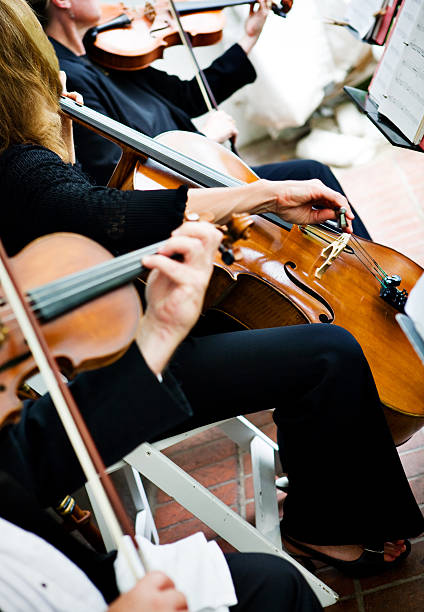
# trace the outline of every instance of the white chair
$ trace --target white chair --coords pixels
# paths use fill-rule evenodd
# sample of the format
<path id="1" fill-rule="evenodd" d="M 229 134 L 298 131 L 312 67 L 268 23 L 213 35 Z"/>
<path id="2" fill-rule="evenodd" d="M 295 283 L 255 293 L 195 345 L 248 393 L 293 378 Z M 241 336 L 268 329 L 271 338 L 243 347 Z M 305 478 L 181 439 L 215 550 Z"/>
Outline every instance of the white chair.
<path id="1" fill-rule="evenodd" d="M 135 511 L 135 530 L 154 542 L 159 543 L 158 535 L 145 491 L 140 478 L 140 473 L 174 499 L 240 552 L 260 552 L 274 554 L 282 557 L 298 568 L 316 594 L 323 608 L 337 602 L 339 596 L 335 592 L 283 551 L 279 526 L 279 519 L 275 480 L 276 467 L 280 467 L 278 445 L 243 416 L 239 416 L 204 426 L 151 444 L 144 442 L 122 460 L 107 469 L 111 473 L 121 470 Z M 250 450 L 253 474 L 256 528 L 250 524 L 166 456 L 160 451 L 213 427 L 218 427 L 244 451 Z M 86 490 L 107 550 L 113 549 L 113 540 L 104 521 L 91 491 L 90 483 L 86 483 Z M 38 375 L 31 379 L 31 387 L 41 393 L 46 392 L 42 378 Z"/>
<path id="2" fill-rule="evenodd" d="M 145 442 L 124 458 L 124 462 L 136 470 L 175 500 L 240 552 L 260 552 L 274 554 L 284 558 L 294 565 L 302 573 L 324 607 L 332 605 L 337 602 L 338 596 L 335 592 L 286 553 L 282 547 L 279 524 L 279 517 L 275 481 L 276 465 L 279 466 L 278 445 L 244 417 L 240 416 L 201 427 L 151 444 Z M 243 450 L 251 450 L 254 490 L 256 527 L 255 528 L 161 452 L 170 446 L 217 426 Z"/>

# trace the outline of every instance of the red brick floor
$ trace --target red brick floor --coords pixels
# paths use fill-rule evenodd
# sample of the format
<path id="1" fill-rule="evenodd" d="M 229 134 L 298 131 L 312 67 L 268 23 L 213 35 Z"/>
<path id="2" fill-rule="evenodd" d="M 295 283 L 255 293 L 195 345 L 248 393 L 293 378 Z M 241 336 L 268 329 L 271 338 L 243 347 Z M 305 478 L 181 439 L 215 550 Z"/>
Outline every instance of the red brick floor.
<path id="1" fill-rule="evenodd" d="M 424 265 L 424 155 L 387 147 L 371 164 L 337 172 L 349 197 L 369 228 L 374 240 L 393 247 Z M 212 429 L 171 448 L 166 452 L 179 466 L 188 471 L 222 500 L 250 521 L 254 522 L 253 492 L 250 457 L 238 451 L 219 429 Z M 382 576 L 361 581 L 348 579 L 333 569 L 323 566 L 317 574 L 340 595 L 341 599 L 331 610 L 341 612 L 424 612 L 424 536 L 414 541 L 411 555 L 400 570 L 387 572 Z M 216 534 L 162 492 L 158 492 L 156 499 L 155 518 L 162 543 L 170 542 L 199 530 L 203 530 L 208 538 L 215 538 Z M 399 450 L 402 461 L 418 503 L 424 510 L 424 428 Z M 248 417 L 271 437 L 275 438 L 275 428 L 269 411 Z M 220 541 L 224 551 L 232 550 L 228 543 Z"/>

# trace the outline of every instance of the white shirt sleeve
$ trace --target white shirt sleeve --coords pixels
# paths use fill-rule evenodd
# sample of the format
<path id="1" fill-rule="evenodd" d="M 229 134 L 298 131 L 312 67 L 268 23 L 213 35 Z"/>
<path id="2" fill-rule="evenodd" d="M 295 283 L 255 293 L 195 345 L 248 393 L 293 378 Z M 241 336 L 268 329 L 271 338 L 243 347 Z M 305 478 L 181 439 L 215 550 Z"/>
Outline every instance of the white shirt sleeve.
<path id="1" fill-rule="evenodd" d="M 81 570 L 59 551 L 39 537 L 16 526 L 0 517 L 0 611 L 5 612 L 68 612 L 104 612 L 108 607 L 101 594 Z"/>

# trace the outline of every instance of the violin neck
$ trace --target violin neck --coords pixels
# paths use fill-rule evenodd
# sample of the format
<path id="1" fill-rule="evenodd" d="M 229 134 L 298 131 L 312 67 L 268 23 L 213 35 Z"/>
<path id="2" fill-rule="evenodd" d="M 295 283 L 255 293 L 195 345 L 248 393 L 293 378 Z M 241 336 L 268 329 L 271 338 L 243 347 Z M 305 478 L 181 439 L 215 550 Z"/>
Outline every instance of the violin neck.
<path id="1" fill-rule="evenodd" d="M 204 187 L 232 187 L 242 185 L 241 181 L 211 168 L 185 155 L 180 153 L 165 145 L 88 107 L 79 105 L 71 99 L 62 97 L 60 101 L 61 109 L 74 120 L 93 129 L 101 135 L 116 143 L 120 146 L 138 153 L 143 157 L 147 157 L 175 171 L 184 177 L 197 184 Z"/>
<path id="2" fill-rule="evenodd" d="M 45 323 L 54 319 L 88 302 L 135 280 L 144 270 L 142 263 L 143 257 L 156 253 L 158 249 L 165 241 L 161 241 L 152 245 L 112 259 L 90 268 L 51 282 L 40 287 L 29 291 L 27 294 L 33 310 L 40 322 Z"/>
<path id="3" fill-rule="evenodd" d="M 223 8 L 248 4 L 254 4 L 256 0 L 196 0 L 189 0 L 181 2 L 176 2 L 175 5 L 178 12 L 181 16 L 192 13 L 199 12 L 204 12 L 223 9 Z"/>

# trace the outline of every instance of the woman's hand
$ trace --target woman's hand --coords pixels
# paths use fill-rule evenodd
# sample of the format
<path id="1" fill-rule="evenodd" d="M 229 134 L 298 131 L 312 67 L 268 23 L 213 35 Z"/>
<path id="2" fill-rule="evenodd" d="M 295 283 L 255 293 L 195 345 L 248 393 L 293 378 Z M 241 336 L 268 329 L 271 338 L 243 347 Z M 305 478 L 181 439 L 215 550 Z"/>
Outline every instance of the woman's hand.
<path id="1" fill-rule="evenodd" d="M 259 0 L 259 6 L 255 9 L 253 3 L 250 7 L 249 15 L 246 20 L 245 25 L 245 34 L 239 43 L 247 55 L 249 53 L 258 40 L 270 11 L 271 2 L 268 0 Z"/>
<path id="2" fill-rule="evenodd" d="M 151 270 L 146 289 L 147 310 L 142 320 L 140 332 L 137 339 L 139 347 L 149 367 L 157 374 L 161 372 L 177 347 L 196 322 L 200 314 L 206 289 L 212 273 L 214 257 L 223 235 L 211 224 L 199 222 L 187 222 L 173 232 L 171 237 L 160 249 L 157 254 L 143 258 L 143 265 Z M 182 262 L 171 258 L 174 254 L 184 258 Z"/>
<path id="3" fill-rule="evenodd" d="M 73 137 L 73 130 L 72 121 L 69 117 L 62 113 L 61 112 L 62 132 L 62 136 L 68 151 L 69 160 L 73 165 L 75 162 L 75 151 Z M 83 104 L 83 96 L 77 92 L 67 92 L 66 85 L 66 73 L 63 71 L 59 71 L 59 76 L 62 86 L 62 95 L 74 100 L 80 104 Z"/>
<path id="4" fill-rule="evenodd" d="M 223 143 L 232 137 L 238 137 L 238 131 L 234 119 L 227 113 L 221 110 L 215 110 L 208 113 L 207 117 L 201 128 L 202 133 L 209 138 L 219 143 Z"/>
<path id="5" fill-rule="evenodd" d="M 347 223 L 346 232 L 352 233 L 352 221 L 354 217 L 347 200 L 344 196 L 337 192 L 326 186 L 318 179 L 312 179 L 304 181 L 284 181 L 272 183 L 273 188 L 277 188 L 277 196 L 275 208 L 275 212 L 287 221 L 300 225 L 305 224 L 318 224 L 328 220 L 336 220 L 338 217 L 338 211 L 343 207 L 346 211 L 346 217 Z"/>
<path id="6" fill-rule="evenodd" d="M 170 578 L 161 572 L 154 571 L 147 574 L 128 592 L 120 596 L 112 603 L 108 609 L 109 612 L 126 612 L 131 611 L 138 612 L 171 612 L 188 611 L 187 601 L 184 595 L 175 589 L 175 585 Z"/>

